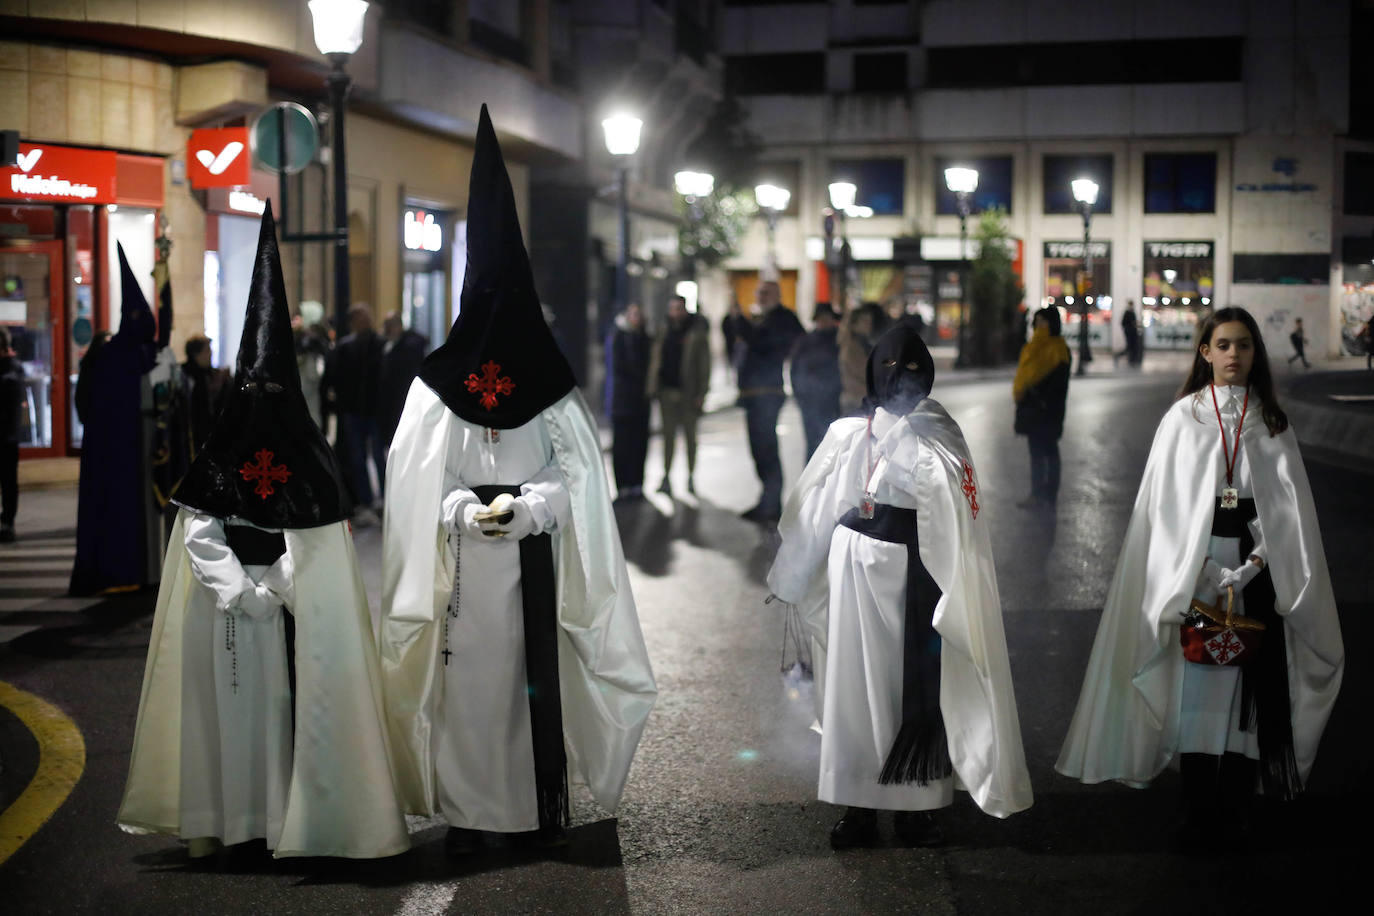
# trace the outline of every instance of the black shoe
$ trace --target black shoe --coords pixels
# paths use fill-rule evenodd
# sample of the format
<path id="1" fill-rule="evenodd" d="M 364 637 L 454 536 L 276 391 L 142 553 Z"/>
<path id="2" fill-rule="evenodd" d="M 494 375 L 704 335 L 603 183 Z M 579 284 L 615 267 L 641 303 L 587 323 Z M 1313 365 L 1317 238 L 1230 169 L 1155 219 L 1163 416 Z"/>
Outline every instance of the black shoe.
<path id="1" fill-rule="evenodd" d="M 830 834 L 830 845 L 836 850 L 875 845 L 878 839 L 876 811 L 872 809 L 850 807 L 845 814 L 833 827 Z"/>
<path id="2" fill-rule="evenodd" d="M 446 853 L 452 855 L 470 855 L 482 851 L 485 846 L 481 831 L 465 828 L 449 827 L 444 840 L 444 848 Z"/>
<path id="3" fill-rule="evenodd" d="M 776 524 L 780 518 L 780 514 L 761 505 L 758 505 L 740 514 L 742 519 L 761 524 Z"/>
<path id="4" fill-rule="evenodd" d="M 941 845 L 945 840 L 944 833 L 930 811 L 899 811 L 894 814 L 894 830 L 898 839 L 903 845 L 911 847 L 929 847 Z"/>

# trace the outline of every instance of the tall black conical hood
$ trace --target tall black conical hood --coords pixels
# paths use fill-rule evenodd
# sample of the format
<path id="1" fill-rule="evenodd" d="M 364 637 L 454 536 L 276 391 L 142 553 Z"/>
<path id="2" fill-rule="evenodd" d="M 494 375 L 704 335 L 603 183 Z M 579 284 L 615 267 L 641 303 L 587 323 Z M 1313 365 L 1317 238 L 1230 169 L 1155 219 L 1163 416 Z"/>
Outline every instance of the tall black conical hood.
<path id="1" fill-rule="evenodd" d="M 119 331 L 110 339 L 110 344 L 134 347 L 154 343 L 156 335 L 155 318 L 127 260 L 122 244 L 116 243 L 121 275 L 121 317 Z"/>
<path id="2" fill-rule="evenodd" d="M 337 460 L 309 413 L 300 383 L 270 202 L 263 216 L 233 388 L 213 430 L 172 500 L 180 506 L 219 518 L 239 517 L 265 528 L 309 528 L 348 518 L 350 508 Z"/>
<path id="3" fill-rule="evenodd" d="M 576 386 L 574 375 L 544 319 L 519 225 L 512 188 L 486 105 L 482 105 L 471 172 L 467 221 L 467 262 L 459 314 L 445 343 L 426 358 L 418 375 L 461 419 L 484 426 L 507 429 L 524 425 Z"/>

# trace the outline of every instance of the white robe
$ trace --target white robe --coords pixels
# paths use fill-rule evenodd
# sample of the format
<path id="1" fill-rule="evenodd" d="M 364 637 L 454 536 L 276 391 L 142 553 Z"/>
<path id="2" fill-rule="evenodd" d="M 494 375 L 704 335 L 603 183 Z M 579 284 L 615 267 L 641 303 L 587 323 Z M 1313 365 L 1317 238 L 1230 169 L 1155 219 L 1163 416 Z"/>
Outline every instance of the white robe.
<path id="1" fill-rule="evenodd" d="M 779 527 L 783 542 L 767 580 L 774 594 L 799 606 L 813 645 L 822 736 L 819 798 L 839 804 L 900 810 L 930 809 L 951 803 L 953 788 L 966 788 L 983 811 L 1001 818 L 1031 806 L 1032 796 L 1019 729 L 989 538 L 974 509 L 979 494 L 970 456 L 957 425 L 938 403 L 927 397 L 910 415 L 899 417 L 880 409 L 874 419 L 871 444 L 864 419 L 846 418 L 833 423 L 790 498 Z M 900 726 L 907 548 L 863 536 L 837 524 L 846 511 L 859 505 L 870 472 L 877 502 L 918 510 L 919 556 L 941 591 L 932 622 L 941 639 L 940 706 L 955 778 L 927 784 L 880 785 L 879 772 Z"/>
<path id="2" fill-rule="evenodd" d="M 221 522 L 183 509 L 178 513 L 164 564 L 145 671 L 128 779 L 117 822 L 129 833 L 163 833 L 184 838 L 215 837 L 229 844 L 262 837 L 278 857 L 309 855 L 367 858 L 395 855 L 409 846 L 385 739 L 378 667 L 364 588 L 346 522 L 283 532 L 287 552 L 271 568 L 243 567 L 225 545 Z M 295 733 L 293 737 L 281 610 L 257 621 L 241 612 L 238 595 L 256 581 L 268 587 L 294 615 L 296 626 Z M 236 652 L 226 648 L 228 617 L 232 615 Z M 232 686 L 236 656 L 238 687 Z"/>
<path id="3" fill-rule="evenodd" d="M 1080 697 L 1055 769 L 1089 784 L 1113 779 L 1137 787 L 1146 786 L 1180 752 L 1200 747 L 1202 723 L 1184 721 L 1185 663 L 1179 643 L 1179 623 L 1198 585 L 1198 576 L 1212 543 L 1210 532 L 1216 497 L 1226 480 L 1221 436 L 1208 388 L 1177 401 L 1166 413 L 1157 430 L 1092 649 Z M 1260 416 L 1257 396 L 1252 397 L 1240 444 L 1262 531 L 1266 563 L 1271 575 L 1286 642 L 1294 751 L 1300 778 L 1305 784 L 1315 759 L 1320 737 L 1339 690 L 1344 664 L 1343 644 L 1309 483 L 1292 427 L 1272 437 Z M 1189 716 L 1206 702 L 1195 679 L 1189 679 Z"/>
<path id="4" fill-rule="evenodd" d="M 443 665 L 444 624 L 454 585 L 455 556 L 445 515 L 454 516 L 463 497 L 447 500 L 457 483 L 465 488 L 484 483 L 521 484 L 545 503 L 534 518 L 552 534 L 557 597 L 560 692 L 570 781 L 585 783 L 603 809 L 616 810 L 640 735 L 656 695 L 611 506 L 595 423 L 576 389 L 521 428 L 501 431 L 497 446 L 481 443 L 485 430 L 459 418 L 418 378 L 411 386 L 389 457 L 387 499 L 384 523 L 382 662 L 389 725 L 405 804 L 415 814 L 442 811 L 453 824 L 496 830 L 523 830 L 538 827 L 525 681 L 516 545 L 461 543 L 459 619 L 450 622 L 449 649 L 459 654 Z"/>

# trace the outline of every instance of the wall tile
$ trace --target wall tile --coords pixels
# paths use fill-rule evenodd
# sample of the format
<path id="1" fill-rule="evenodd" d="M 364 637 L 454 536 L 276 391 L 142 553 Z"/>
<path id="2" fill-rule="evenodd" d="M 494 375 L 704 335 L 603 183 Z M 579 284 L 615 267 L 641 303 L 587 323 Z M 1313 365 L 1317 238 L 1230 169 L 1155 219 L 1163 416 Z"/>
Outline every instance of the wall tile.
<path id="1" fill-rule="evenodd" d="M 157 147 L 156 102 L 155 103 L 156 90 L 151 87 L 141 86 L 133 86 L 130 90 L 130 99 L 129 114 L 130 120 L 129 131 L 130 145 L 137 150 L 155 151 Z"/>
<path id="2" fill-rule="evenodd" d="M 129 83 L 130 78 L 130 59 L 123 54 L 105 53 L 101 55 L 101 75 L 104 80 Z"/>
<path id="3" fill-rule="evenodd" d="M 31 71 L 58 74 L 65 74 L 67 70 L 67 48 L 42 45 L 30 45 L 28 51 L 29 67 Z"/>
<path id="4" fill-rule="evenodd" d="M 131 130 L 130 117 L 130 86 L 126 83 L 104 81 L 101 85 L 100 101 L 101 141 L 104 145 L 125 148 L 132 146 L 130 135 Z"/>
<path id="5" fill-rule="evenodd" d="M 17 42 L 0 41 L 0 70 L 12 70 L 25 71 L 30 70 L 29 45 Z"/>
<path id="6" fill-rule="evenodd" d="M 169 90 L 172 89 L 174 80 L 174 69 L 171 65 L 163 63 L 155 63 L 155 84 L 157 88 Z"/>
<path id="7" fill-rule="evenodd" d="M 83 77 L 98 78 L 101 74 L 101 54 L 97 52 L 75 49 L 67 49 L 67 71 L 70 75 Z"/>
<path id="8" fill-rule="evenodd" d="M 61 141 L 67 139 L 67 77 L 61 74 L 30 73 L 29 82 L 29 135 L 35 138 L 53 141 Z"/>
<path id="9" fill-rule="evenodd" d="M 96 144 L 101 143 L 101 85 L 98 79 L 83 77 L 69 76 L 67 83 L 67 139 L 72 142 Z"/>
<path id="10" fill-rule="evenodd" d="M 29 74 L 25 72 L 5 70 L 0 72 L 0 124 L 19 130 L 22 136 L 29 133 Z"/>
<path id="11" fill-rule="evenodd" d="M 179 32 L 185 29 L 185 0 L 137 0 L 138 25 L 147 28 L 154 28 Z"/>
<path id="12" fill-rule="evenodd" d="M 86 16 L 86 0 L 36 0 L 30 3 L 28 13 L 32 15 L 40 15 L 45 18 L 84 20 Z"/>
<path id="13" fill-rule="evenodd" d="M 89 21 L 136 25 L 138 20 L 137 11 L 138 4 L 137 0 L 86 0 L 86 17 Z"/>
<path id="14" fill-rule="evenodd" d="M 129 58 L 129 81 L 134 85 L 151 87 L 156 85 L 156 79 L 155 62 L 141 58 Z"/>

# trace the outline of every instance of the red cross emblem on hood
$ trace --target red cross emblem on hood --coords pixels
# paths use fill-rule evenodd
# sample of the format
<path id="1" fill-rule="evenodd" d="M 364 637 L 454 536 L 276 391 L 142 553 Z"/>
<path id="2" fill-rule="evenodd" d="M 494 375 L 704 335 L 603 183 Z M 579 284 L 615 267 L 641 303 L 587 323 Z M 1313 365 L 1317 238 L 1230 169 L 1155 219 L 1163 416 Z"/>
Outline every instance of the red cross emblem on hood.
<path id="1" fill-rule="evenodd" d="M 479 378 L 476 373 L 471 373 L 466 381 L 466 386 L 469 392 L 481 394 L 480 403 L 488 412 L 497 405 L 497 395 L 511 395 L 515 386 L 512 380 L 507 376 L 499 376 L 501 366 L 493 361 L 489 361 L 481 366 L 483 375 Z"/>

